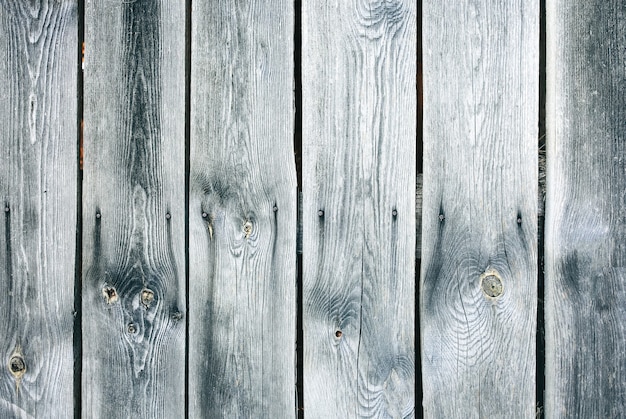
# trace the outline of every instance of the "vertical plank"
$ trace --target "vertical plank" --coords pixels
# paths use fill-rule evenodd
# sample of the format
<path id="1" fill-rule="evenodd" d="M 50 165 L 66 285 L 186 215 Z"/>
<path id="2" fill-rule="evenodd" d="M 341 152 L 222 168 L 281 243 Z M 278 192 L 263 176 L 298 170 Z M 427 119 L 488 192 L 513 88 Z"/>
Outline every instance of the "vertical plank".
<path id="1" fill-rule="evenodd" d="M 424 147 L 422 272 L 420 301 L 424 407 L 425 417 L 533 417 L 535 413 L 535 348 L 537 280 L 537 187 L 539 4 L 537 0 L 451 2 L 431 0 L 423 3 Z"/>
<path id="2" fill-rule="evenodd" d="M 545 315 L 546 319 L 546 379 L 545 408 L 547 417 L 584 417 L 591 418 L 622 417 L 626 409 L 626 243 L 626 55 L 626 4 L 618 0 L 575 2 L 559 0 L 547 3 L 547 154 L 548 165 L 546 223 Z"/>
<path id="3" fill-rule="evenodd" d="M 414 1 L 318 1 L 303 2 L 302 27 L 303 169 L 303 239 L 304 413 L 308 417 L 414 417 L 415 361 L 414 355 L 415 267 L 416 101 L 416 5 Z"/>
<path id="4" fill-rule="evenodd" d="M 83 294 L 83 417 L 181 417 L 185 408 L 185 255 L 185 136 L 184 132 L 185 22 L 185 3 L 148 0 L 124 1 L 89 0 L 85 4 L 84 125 L 84 160 L 83 241 L 84 263 Z"/>
<path id="5" fill-rule="evenodd" d="M 296 184 L 295 162 L 293 150 L 294 123 L 293 102 L 293 2 L 285 0 L 259 1 L 192 2 L 191 118 L 189 231 L 190 236 L 189 359 L 189 412 L 191 417 L 287 417 L 295 415 Z"/>
<path id="6" fill-rule="evenodd" d="M 50 1 L 28 2 L 17 0 L 1 2 L 0 7 L 0 102 L 3 108 L 0 114 L 0 193 L 2 216 L 0 223 L 0 362 L 0 417 L 71 417 L 73 413 L 73 327 L 76 232 L 77 154 L 77 7 L 76 1 Z"/>

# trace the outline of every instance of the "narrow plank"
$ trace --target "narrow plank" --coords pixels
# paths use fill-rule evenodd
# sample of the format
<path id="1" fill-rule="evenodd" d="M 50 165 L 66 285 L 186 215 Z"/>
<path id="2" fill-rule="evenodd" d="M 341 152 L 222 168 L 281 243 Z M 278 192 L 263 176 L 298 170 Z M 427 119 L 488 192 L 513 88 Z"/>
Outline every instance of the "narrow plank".
<path id="1" fill-rule="evenodd" d="M 185 242 L 185 98 L 185 2 L 144 0 L 126 1 L 91 1 L 85 4 L 84 128 L 83 273 L 83 366 L 82 387 L 83 417 L 181 417 L 185 410 Z"/>
<path id="2" fill-rule="evenodd" d="M 317 1 L 303 2 L 302 27 L 303 169 L 303 256 L 304 412 L 306 417 L 415 417 L 415 323 L 415 217 L 417 97 L 416 80 L 416 5 L 414 1 Z"/>
<path id="3" fill-rule="evenodd" d="M 578 417 L 593 418 L 623 417 L 626 407 L 626 201 L 626 53 L 626 4 L 618 0 L 604 1 L 570 2 L 559 0 L 547 3 L 547 173 L 545 270 L 546 370 L 545 413 L 550 418 Z"/>
<path id="4" fill-rule="evenodd" d="M 450 2 L 430 0 L 423 4 L 424 170 L 422 255 L 420 304 L 424 406 L 425 417 L 450 418 L 485 417 L 535 417 L 535 348 L 537 281 L 537 191 L 539 4 L 537 0 Z"/>
<path id="5" fill-rule="evenodd" d="M 73 413 L 73 326 L 76 235 L 77 153 L 77 3 L 73 1 L 49 1 L 29 2 L 11 0 L 0 3 L 0 102 L 3 108 L 0 114 L 0 200 L 2 219 L 0 223 L 0 315 L 0 417 L 71 417 Z"/>
<path id="6" fill-rule="evenodd" d="M 294 150 L 293 2 L 285 0 L 192 2 L 191 116 L 189 233 L 190 237 L 189 306 L 189 413 L 191 417 L 261 417 L 274 418 L 295 416 L 296 224 L 297 198 Z"/>

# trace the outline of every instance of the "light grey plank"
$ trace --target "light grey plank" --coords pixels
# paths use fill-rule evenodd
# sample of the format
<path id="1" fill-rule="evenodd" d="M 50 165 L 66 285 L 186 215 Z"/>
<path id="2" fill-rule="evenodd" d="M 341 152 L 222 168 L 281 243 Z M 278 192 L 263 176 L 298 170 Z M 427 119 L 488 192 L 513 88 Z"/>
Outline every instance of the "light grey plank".
<path id="1" fill-rule="evenodd" d="M 295 416 L 296 226 L 297 191 L 293 142 L 294 135 L 293 52 L 294 15 L 293 2 L 285 0 L 259 1 L 192 2 L 191 157 L 189 220 L 190 235 L 189 358 L 189 412 L 191 417 L 257 417 L 278 418 Z"/>
<path id="2" fill-rule="evenodd" d="M 82 389 L 83 417 L 181 417 L 185 408 L 185 258 L 184 253 L 185 221 L 185 137 L 184 133 L 185 21 L 185 3 L 179 2 L 145 0 L 127 1 L 91 1 L 85 4 L 84 118 L 83 283 L 83 360 Z"/>
<path id="3" fill-rule="evenodd" d="M 77 3 L 73 1 L 50 1 L 30 2 L 7 0 L 0 4 L 0 148 L 0 287 L 0 417 L 71 417 L 73 413 L 73 325 L 76 236 L 77 148 Z"/>
<path id="4" fill-rule="evenodd" d="M 303 190 L 303 250 L 304 412 L 306 417 L 413 417 L 415 413 L 415 332 L 415 216 L 417 91 L 416 86 L 416 3 L 410 0 L 389 2 L 367 1 L 318 1 L 302 2 Z"/>
<path id="5" fill-rule="evenodd" d="M 535 342 L 537 294 L 537 189 L 539 2 L 535 0 L 454 2 L 431 0 L 423 3 L 424 146 L 422 268 L 420 304 L 424 407 L 425 417 L 446 418 L 491 417 L 535 417 Z"/>
<path id="6" fill-rule="evenodd" d="M 626 52 L 626 5 L 621 1 L 604 1 L 570 2 L 559 0 L 547 3 L 547 173 L 545 269 L 546 363 L 545 417 L 555 418 L 576 417 L 595 418 L 622 417 L 626 409 L 626 221 Z"/>

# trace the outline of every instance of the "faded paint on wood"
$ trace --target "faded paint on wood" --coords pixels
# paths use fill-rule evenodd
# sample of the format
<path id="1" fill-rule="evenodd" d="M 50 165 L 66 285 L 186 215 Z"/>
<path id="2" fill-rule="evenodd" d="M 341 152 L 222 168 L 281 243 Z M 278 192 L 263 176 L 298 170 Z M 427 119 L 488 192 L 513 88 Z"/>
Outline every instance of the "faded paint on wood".
<path id="1" fill-rule="evenodd" d="M 422 373 L 425 417 L 465 418 L 470 417 L 535 417 L 535 343 L 537 292 L 537 174 L 539 15 L 539 1 L 492 2 L 484 0 L 465 3 L 432 1 L 423 3 L 424 169 L 421 304 Z"/>
<path id="2" fill-rule="evenodd" d="M 297 198 L 294 152 L 293 37 L 294 10 L 292 1 L 238 1 L 192 2 L 191 116 L 189 232 L 190 236 L 189 259 L 189 414 L 193 417 L 295 417 L 296 226 Z"/>
<path id="3" fill-rule="evenodd" d="M 0 376 L 0 417 L 72 417 L 74 408 L 73 394 L 73 326 L 76 235 L 77 153 L 77 79 L 76 68 L 77 46 L 77 4 L 73 1 L 42 1 L 34 3 L 17 0 L 3 1 L 0 7 L 0 129 L 0 215 Z"/>
<path id="4" fill-rule="evenodd" d="M 83 319 L 82 400 L 84 417 L 180 417 L 185 412 L 185 244 L 185 136 L 184 132 L 185 22 L 185 4 L 181 2 L 157 1 L 93 1 L 85 4 L 84 120 L 83 281 Z"/>
<path id="5" fill-rule="evenodd" d="M 416 86 L 416 3 L 408 0 L 389 2 L 365 1 L 308 1 L 302 3 L 303 193 L 303 254 L 304 412 L 306 417 L 413 417 L 415 413 L 414 315 L 415 311 L 415 216 L 417 91 Z"/>
<path id="6" fill-rule="evenodd" d="M 603 1 L 571 2 L 559 0 L 547 3 L 547 159 L 548 165 L 546 223 L 545 266 L 546 368 L 545 417 L 586 417 L 591 418 L 622 417 L 626 409 L 626 220 L 626 51 L 626 4 L 620 1 Z"/>

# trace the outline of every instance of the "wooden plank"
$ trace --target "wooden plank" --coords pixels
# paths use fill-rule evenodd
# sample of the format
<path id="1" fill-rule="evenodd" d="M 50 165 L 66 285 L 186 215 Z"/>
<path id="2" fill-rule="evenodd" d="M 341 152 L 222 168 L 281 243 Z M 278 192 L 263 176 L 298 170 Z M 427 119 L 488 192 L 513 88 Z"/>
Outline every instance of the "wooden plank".
<path id="1" fill-rule="evenodd" d="M 302 2 L 303 192 L 303 253 L 304 411 L 306 417 L 415 417 L 415 332 L 415 214 L 417 94 L 416 87 L 416 3 L 408 0 L 389 2 L 367 1 L 316 1 Z"/>
<path id="2" fill-rule="evenodd" d="M 83 360 L 82 389 L 84 417 L 180 417 L 185 411 L 185 250 L 185 30 L 185 3 L 148 0 L 122 1 L 90 1 L 85 4 L 84 162 L 83 241 L 84 256 L 83 301 Z"/>
<path id="3" fill-rule="evenodd" d="M 297 194 L 294 152 L 293 2 L 285 0 L 261 1 L 192 2 L 191 116 L 189 232 L 190 236 L 189 359 L 189 413 L 191 417 L 287 417 L 295 415 L 296 225 Z"/>
<path id="4" fill-rule="evenodd" d="M 0 417 L 71 417 L 73 413 L 73 326 L 76 236 L 77 152 L 77 2 L 41 1 L 36 3 L 10 0 L 0 3 L 0 102 L 3 108 L 0 114 L 0 200 L 2 219 L 0 223 L 0 360 Z"/>
<path id="5" fill-rule="evenodd" d="M 422 272 L 420 303 L 424 406 L 425 417 L 535 417 L 535 343 L 537 292 L 537 181 L 539 6 L 538 0 L 451 2 L 431 0 L 423 3 L 424 145 Z"/>
<path id="6" fill-rule="evenodd" d="M 626 53 L 626 5 L 618 0 L 577 2 L 560 0 L 547 3 L 547 180 L 545 294 L 546 342 L 546 378 L 545 407 L 546 417 L 582 417 L 591 418 L 622 417 L 626 409 L 626 218 Z"/>

